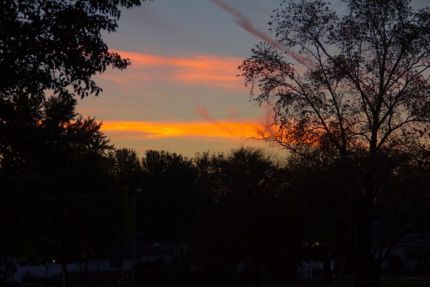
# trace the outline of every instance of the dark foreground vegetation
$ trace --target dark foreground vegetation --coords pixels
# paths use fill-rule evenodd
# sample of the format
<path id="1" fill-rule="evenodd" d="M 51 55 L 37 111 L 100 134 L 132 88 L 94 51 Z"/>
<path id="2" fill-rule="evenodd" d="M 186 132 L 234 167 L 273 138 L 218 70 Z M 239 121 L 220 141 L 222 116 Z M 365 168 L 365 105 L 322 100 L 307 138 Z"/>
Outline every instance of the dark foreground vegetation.
<path id="1" fill-rule="evenodd" d="M 294 279 L 344 285 L 346 281 L 332 281 L 336 277 L 352 274 L 354 287 L 392 286 L 426 282 L 421 280 L 380 279 L 382 275 L 429 276 L 430 172 L 429 158 L 430 86 L 428 71 L 430 67 L 430 9 L 413 9 L 408 0 L 345 0 L 345 13 L 338 13 L 323 1 L 287 1 L 274 11 L 270 25 L 275 39 L 258 45 L 240 67 L 240 71 L 253 90 L 253 100 L 271 105 L 274 111 L 273 126 L 262 132 L 263 138 L 281 145 L 289 152 L 286 160 L 271 158 L 259 150 L 240 148 L 228 154 L 199 154 L 192 158 L 162 151 L 147 151 L 140 159 L 133 150 L 112 148 L 95 119 L 81 117 L 76 111 L 77 99 L 99 94 L 101 90 L 91 77 L 110 68 L 125 69 L 129 61 L 110 51 L 101 36 L 103 32 L 115 32 L 122 9 L 141 4 L 138 0 L 95 1 L 2 0 L 0 12 L 0 211 L 0 281 L 11 283 L 17 263 L 39 265 L 58 264 L 63 284 L 156 282 L 203 283 L 238 283 L 282 282 Z M 26 273 L 21 283 L 57 284 L 61 278 L 47 275 L 42 278 Z M 102 264 L 103 260 L 110 262 L 109 271 L 89 267 Z M 286 56 L 296 59 L 293 65 Z"/>
<path id="2" fill-rule="evenodd" d="M 175 286 L 182 287 L 222 287 L 226 286 L 235 287 L 242 287 L 246 286 L 253 287 L 279 287 L 283 286 L 290 287 L 314 287 L 319 286 L 342 287 L 352 287 L 354 286 L 352 278 L 341 278 L 334 281 L 329 285 L 317 281 L 311 282 L 291 281 L 287 281 L 280 283 L 243 283 L 221 284 L 200 284 L 196 283 L 190 284 L 179 283 L 169 284 L 152 284 L 152 283 L 141 285 L 135 285 L 138 287 L 144 286 L 153 287 L 171 287 Z M 382 277 L 381 280 L 381 287 L 425 287 L 430 285 L 430 279 L 389 278 Z M 72 286 L 81 287 L 92 287 L 113 286 L 117 286 L 119 285 L 105 284 L 72 284 Z M 42 284 L 27 284 L 34 286 L 46 286 Z M 60 285 L 51 285 L 53 287 Z"/>
<path id="3" fill-rule="evenodd" d="M 346 174 L 327 164 L 320 166 L 292 157 L 288 161 L 280 163 L 258 150 L 242 148 L 227 154 L 202 154 L 190 159 L 177 154 L 160 151 L 147 151 L 141 160 L 132 150 L 121 149 L 88 156 L 91 160 L 81 166 L 69 159 L 67 170 L 58 166 L 51 170 L 29 167 L 22 169 L 33 175 L 3 182 L 19 182 L 34 186 L 27 195 L 22 188 L 23 197 L 16 197 L 17 187 L 3 192 L 8 197 L 9 211 L 18 224 L 9 230 L 10 237 L 3 235 L 3 244 L 9 244 L 9 254 L 19 254 L 27 263 L 41 264 L 62 258 L 64 263 L 80 262 L 97 258 L 126 261 L 136 256 L 136 281 L 141 283 L 160 282 L 194 283 L 275 282 L 299 278 L 330 283 L 335 277 L 353 274 L 352 243 L 348 218 L 349 211 L 342 199 L 348 189 L 348 185 L 339 186 Z M 387 182 L 386 190 L 389 195 L 378 205 L 378 214 L 372 227 L 375 233 L 374 241 L 381 245 L 387 242 L 383 249 L 387 256 L 381 274 L 403 276 L 428 276 L 430 246 L 425 233 L 429 212 L 427 194 L 430 181 L 429 170 L 410 166 L 404 173 L 400 171 Z M 113 282 L 130 280 L 129 269 L 122 272 L 98 274 L 71 272 L 71 282 Z M 320 266 L 312 270 L 312 275 L 305 275 L 303 260 L 321 262 Z M 77 176 L 64 187 L 57 191 L 73 171 Z M 402 246 L 397 249 L 392 240 L 396 240 Z M 27 200 L 36 190 L 38 195 Z M 48 165 L 48 159 L 44 157 L 44 166 Z M 427 239 L 423 244 L 417 237 Z M 387 237 L 395 231 L 395 238 Z M 406 233 L 400 226 L 409 228 Z M 29 277 L 28 282 L 38 278 Z M 135 237 L 135 242 L 128 240 Z"/>

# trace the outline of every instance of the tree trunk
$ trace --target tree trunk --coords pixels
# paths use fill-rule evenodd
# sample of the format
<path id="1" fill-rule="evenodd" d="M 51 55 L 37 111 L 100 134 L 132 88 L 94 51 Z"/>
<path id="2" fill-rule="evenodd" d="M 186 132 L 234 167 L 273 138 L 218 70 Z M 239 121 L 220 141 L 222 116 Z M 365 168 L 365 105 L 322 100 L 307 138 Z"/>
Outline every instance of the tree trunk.
<path id="1" fill-rule="evenodd" d="M 68 279 L 69 279 L 68 277 L 67 264 L 65 262 L 61 262 L 61 266 L 62 282 L 62 286 L 64 287 L 68 287 L 69 284 Z"/>
<path id="2" fill-rule="evenodd" d="M 357 260 L 355 263 L 354 285 L 356 287 L 379 287 L 380 285 L 380 274 L 379 269 L 376 265 L 371 263 L 367 265 L 363 264 L 357 264 Z"/>
<path id="3" fill-rule="evenodd" d="M 253 283 L 260 283 L 262 282 L 261 265 L 260 257 L 257 250 L 256 252 L 254 249 L 254 255 L 252 259 L 252 269 L 253 279 Z"/>
<path id="4" fill-rule="evenodd" d="M 372 255 L 372 218 L 370 215 L 370 209 L 364 205 L 360 211 L 356 215 L 356 224 L 354 232 L 354 287 L 380 287 L 380 276 L 379 267 Z"/>
<path id="5" fill-rule="evenodd" d="M 333 280 L 333 276 L 331 268 L 331 262 L 328 250 L 326 250 L 324 251 L 323 262 L 323 278 L 322 283 L 327 284 L 332 282 Z"/>

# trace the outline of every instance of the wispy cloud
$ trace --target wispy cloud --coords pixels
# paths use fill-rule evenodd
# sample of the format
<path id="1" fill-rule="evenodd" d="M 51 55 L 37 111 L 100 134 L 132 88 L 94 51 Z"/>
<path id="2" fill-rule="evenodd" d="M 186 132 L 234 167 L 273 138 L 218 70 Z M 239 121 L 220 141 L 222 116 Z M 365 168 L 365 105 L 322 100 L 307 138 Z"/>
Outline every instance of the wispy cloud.
<path id="1" fill-rule="evenodd" d="M 198 106 L 196 107 L 196 111 L 200 116 L 201 118 L 209 123 L 213 123 L 212 124 L 217 126 L 218 128 L 223 130 L 229 134 L 235 134 L 235 132 L 231 130 L 230 130 L 229 126 L 224 124 L 223 122 L 219 123 L 218 120 L 217 120 L 211 116 L 206 108 L 202 106 Z M 235 121 L 227 121 L 232 123 Z"/>
<path id="2" fill-rule="evenodd" d="M 152 54 L 117 50 L 116 52 L 120 53 L 122 57 L 130 59 L 132 64 L 126 72 L 118 73 L 107 73 L 101 77 L 121 85 L 135 85 L 146 81 L 149 82 L 173 81 L 181 84 L 207 86 L 231 89 L 244 89 L 242 78 L 237 77 L 238 72 L 237 68 L 241 62 L 240 58 L 213 55 L 168 56 L 158 55 Z M 159 76 L 161 72 L 163 76 Z"/>
<path id="3" fill-rule="evenodd" d="M 232 6 L 228 4 L 221 0 L 212 0 L 216 5 L 233 16 L 235 23 L 248 32 L 253 35 L 268 43 L 279 50 L 291 57 L 299 63 L 304 64 L 302 65 L 308 66 L 312 65 L 312 61 L 309 59 L 291 50 L 284 47 L 275 39 L 269 34 L 256 28 L 248 18 Z"/>
<path id="4" fill-rule="evenodd" d="M 195 110 L 196 110 L 197 114 L 204 120 L 208 122 L 212 122 L 213 123 L 217 121 L 213 118 L 211 116 L 206 108 L 202 106 L 197 106 Z"/>

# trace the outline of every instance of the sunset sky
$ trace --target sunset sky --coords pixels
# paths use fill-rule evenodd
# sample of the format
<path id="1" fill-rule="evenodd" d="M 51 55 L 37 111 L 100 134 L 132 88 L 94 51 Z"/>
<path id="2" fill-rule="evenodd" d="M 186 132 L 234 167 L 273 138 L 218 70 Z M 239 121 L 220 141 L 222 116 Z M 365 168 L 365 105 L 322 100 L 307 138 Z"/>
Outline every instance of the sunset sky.
<path id="1" fill-rule="evenodd" d="M 133 64 L 125 71 L 108 71 L 95 78 L 105 91 L 98 97 L 91 97 L 79 102 L 78 111 L 85 115 L 93 116 L 104 123 L 104 130 L 116 147 L 126 147 L 135 149 L 142 155 L 145 149 L 162 149 L 191 156 L 198 152 L 210 151 L 215 152 L 224 152 L 239 146 L 258 146 L 270 150 L 278 151 L 264 142 L 252 140 L 259 135 L 257 131 L 271 121 L 268 107 L 258 107 L 255 102 L 250 101 L 249 89 L 245 87 L 243 79 L 239 77 L 237 67 L 243 59 L 249 56 L 254 45 L 263 40 L 277 45 L 267 30 L 272 10 L 278 8 L 282 0 L 155 0 L 143 3 L 141 7 L 136 7 L 123 13 L 117 33 L 104 35 L 110 49 L 117 51 L 125 58 L 129 58 Z M 292 62 L 301 62 L 300 56 L 285 50 Z M 416 0 L 412 3 L 422 7 L 427 0 Z M 333 5 L 338 8 L 340 0 L 332 0 Z"/>
<path id="2" fill-rule="evenodd" d="M 117 33 L 105 35 L 105 39 L 111 49 L 119 52 L 123 57 L 131 60 L 132 64 L 126 71 L 108 71 L 95 78 L 105 91 L 98 97 L 86 98 L 79 103 L 78 111 L 85 115 L 95 116 L 97 120 L 103 121 L 103 129 L 116 147 L 126 147 L 135 149 L 142 155 L 145 149 L 163 149 L 192 156 L 197 152 L 223 152 L 239 146 L 257 146 L 271 150 L 268 144 L 251 139 L 258 136 L 257 131 L 269 122 L 268 108 L 258 107 L 254 102 L 250 102 L 249 88 L 244 87 L 244 80 L 239 77 L 237 67 L 251 52 L 251 48 L 265 36 L 271 11 L 280 5 L 281 0 L 227 0 L 223 1 L 201 0 L 184 0 L 178 1 L 157 0 L 143 3 L 141 7 L 136 7 L 123 13 Z"/>

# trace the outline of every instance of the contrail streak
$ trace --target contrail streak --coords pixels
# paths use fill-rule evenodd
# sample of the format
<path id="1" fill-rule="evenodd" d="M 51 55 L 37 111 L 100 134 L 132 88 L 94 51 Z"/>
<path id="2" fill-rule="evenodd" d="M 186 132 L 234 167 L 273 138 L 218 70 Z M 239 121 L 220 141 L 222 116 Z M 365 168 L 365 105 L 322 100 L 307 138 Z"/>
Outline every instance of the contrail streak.
<path id="1" fill-rule="evenodd" d="M 241 27 L 248 32 L 257 37 L 270 44 L 274 47 L 291 57 L 298 62 L 308 67 L 314 63 L 311 60 L 298 54 L 297 53 L 286 48 L 268 34 L 256 28 L 249 20 L 249 19 L 233 7 L 226 3 L 221 0 L 212 0 L 216 5 L 233 16 L 235 23 Z"/>
<path id="2" fill-rule="evenodd" d="M 220 128 L 228 133 L 233 134 L 233 132 L 225 126 L 219 124 L 219 122 L 211 116 L 206 108 L 202 106 L 197 106 L 196 108 L 196 112 L 206 121 L 218 126 Z"/>

